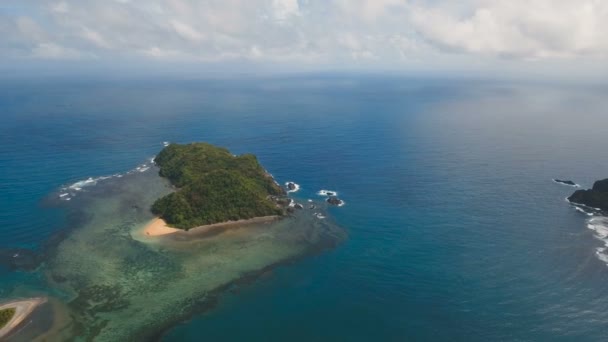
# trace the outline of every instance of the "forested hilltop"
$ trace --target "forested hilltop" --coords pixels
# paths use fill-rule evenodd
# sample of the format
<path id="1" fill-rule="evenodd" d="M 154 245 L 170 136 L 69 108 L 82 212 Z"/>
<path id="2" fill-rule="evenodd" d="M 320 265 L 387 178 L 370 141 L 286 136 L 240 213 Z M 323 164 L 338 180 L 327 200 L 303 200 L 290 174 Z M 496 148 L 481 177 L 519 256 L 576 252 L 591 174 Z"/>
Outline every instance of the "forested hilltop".
<path id="1" fill-rule="evenodd" d="M 259 163 L 254 155 L 250 154 L 235 156 L 227 149 L 204 143 L 194 143 L 186 145 L 172 144 L 164 148 L 154 160 L 160 168 L 160 175 L 169 179 L 178 190 L 156 201 L 152 207 L 152 212 L 164 219 L 170 226 L 183 229 L 187 229 L 208 224 L 273 215 L 282 215 L 284 210 L 271 199 L 285 194 L 284 190 L 276 184 L 274 180 Z"/>

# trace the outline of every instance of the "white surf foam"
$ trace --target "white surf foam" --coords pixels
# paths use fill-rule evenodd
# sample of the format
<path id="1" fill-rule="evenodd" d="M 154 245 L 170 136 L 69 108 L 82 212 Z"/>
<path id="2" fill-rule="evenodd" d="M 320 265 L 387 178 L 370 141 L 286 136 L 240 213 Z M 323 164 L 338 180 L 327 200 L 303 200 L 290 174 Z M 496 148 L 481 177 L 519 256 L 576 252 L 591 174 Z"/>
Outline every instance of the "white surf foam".
<path id="1" fill-rule="evenodd" d="M 81 191 L 82 189 L 87 187 L 96 185 L 99 181 L 102 181 L 111 178 L 115 176 L 102 176 L 98 177 L 95 178 L 91 177 L 90 177 L 84 180 L 78 181 L 74 183 L 63 189 L 68 189 L 76 191 Z"/>
<path id="2" fill-rule="evenodd" d="M 604 262 L 608 265 L 608 253 L 606 253 L 608 250 L 608 217 L 599 216 L 595 216 L 587 221 L 587 228 L 594 231 L 594 235 L 596 238 L 604 243 L 604 247 L 600 247 L 596 248 L 596 255 L 598 259 Z"/>
<path id="3" fill-rule="evenodd" d="M 566 201 L 573 206 L 576 210 L 585 214 L 589 216 L 593 216 L 595 214 L 599 214 L 603 211 L 599 208 L 597 208 L 586 206 L 586 205 L 570 201 L 568 198 L 565 198 Z"/>
<path id="4" fill-rule="evenodd" d="M 588 216 L 593 216 L 593 213 L 585 211 L 585 210 L 580 207 L 576 206 L 574 206 L 574 209 Z"/>
<path id="5" fill-rule="evenodd" d="M 162 146 L 166 147 L 170 145 L 170 142 L 166 141 L 165 141 L 161 143 L 164 145 Z"/>
<path id="6" fill-rule="evenodd" d="M 605 249 L 601 248 L 599 248 L 596 250 L 596 254 L 597 258 L 608 265 L 608 255 L 605 253 Z"/>
<path id="7" fill-rule="evenodd" d="M 58 195 L 60 199 L 65 200 L 70 200 L 79 192 L 85 190 L 85 188 L 97 185 L 99 182 L 110 179 L 115 178 L 122 178 L 123 176 L 132 174 L 137 172 L 142 173 L 148 171 L 155 164 L 152 162 L 155 158 L 150 158 L 150 163 L 146 163 L 142 164 L 131 170 L 125 173 L 119 173 L 108 176 L 90 177 L 86 179 L 75 182 L 67 186 L 61 188 Z"/>
<path id="8" fill-rule="evenodd" d="M 82 190 L 83 187 L 92 186 L 90 185 L 95 185 L 97 181 L 94 178 L 90 177 L 85 180 L 78 181 L 74 183 L 67 187 L 70 189 L 78 191 Z"/>
<path id="9" fill-rule="evenodd" d="M 145 163 L 138 166 L 134 169 L 127 172 L 127 174 L 131 174 L 136 172 L 140 172 L 140 173 L 148 171 L 153 164 L 152 164 Z"/>
<path id="10" fill-rule="evenodd" d="M 338 196 L 338 192 L 331 190 L 321 190 L 317 192 L 318 195 L 323 196 Z"/>
<path id="11" fill-rule="evenodd" d="M 294 182 L 286 182 L 285 185 L 287 187 L 287 191 L 288 193 L 292 193 L 296 192 L 300 190 L 300 185 Z M 294 185 L 294 189 L 293 190 L 289 190 L 288 186 L 289 184 L 293 184 Z"/>

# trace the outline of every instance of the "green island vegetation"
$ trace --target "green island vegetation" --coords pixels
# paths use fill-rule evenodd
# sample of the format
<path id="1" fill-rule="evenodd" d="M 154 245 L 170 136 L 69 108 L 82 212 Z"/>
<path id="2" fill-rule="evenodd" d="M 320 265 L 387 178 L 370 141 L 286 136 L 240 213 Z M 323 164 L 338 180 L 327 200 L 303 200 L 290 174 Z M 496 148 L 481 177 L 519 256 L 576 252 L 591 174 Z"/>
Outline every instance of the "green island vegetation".
<path id="1" fill-rule="evenodd" d="M 0 329 L 4 327 L 7 323 L 11 321 L 16 312 L 16 308 L 5 308 L 7 309 L 0 310 Z"/>
<path id="2" fill-rule="evenodd" d="M 227 149 L 204 143 L 172 144 L 164 148 L 154 160 L 159 167 L 161 176 L 167 178 L 178 190 L 157 200 L 152 207 L 152 212 L 166 221 L 170 226 L 187 230 L 194 227 L 216 223 L 265 216 L 284 214 L 284 209 L 271 199 L 282 196 L 286 193 L 263 168 L 253 154 L 235 156 Z"/>

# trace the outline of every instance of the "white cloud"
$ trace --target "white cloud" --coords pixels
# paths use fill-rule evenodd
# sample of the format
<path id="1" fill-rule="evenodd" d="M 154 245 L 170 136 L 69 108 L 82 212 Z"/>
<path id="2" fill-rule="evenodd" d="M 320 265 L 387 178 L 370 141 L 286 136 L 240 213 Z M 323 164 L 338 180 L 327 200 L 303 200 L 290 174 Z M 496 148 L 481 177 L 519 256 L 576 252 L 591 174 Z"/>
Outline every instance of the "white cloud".
<path id="1" fill-rule="evenodd" d="M 330 66 L 360 65 L 364 61 L 373 67 L 397 68 L 413 61 L 431 62 L 438 59 L 446 63 L 478 62 L 481 58 L 516 63 L 538 60 L 567 60 L 575 67 L 582 60 L 591 59 L 604 66 L 608 55 L 608 40 L 604 37 L 608 29 L 608 0 L 462 0 L 457 2 L 445 0 L 119 0 L 3 0 L 20 8 L 18 14 L 0 11 L 0 57 L 67 58 L 87 58 L 94 56 L 102 60 L 114 61 L 118 58 L 147 58 L 171 61 L 231 61 L 282 62 L 294 65 L 311 64 Z"/>
<path id="2" fill-rule="evenodd" d="M 184 23 L 177 20 L 170 20 L 170 24 L 173 28 L 177 34 L 186 39 L 194 42 L 198 42 L 204 39 L 204 34 L 195 29 L 187 24 Z"/>
<path id="3" fill-rule="evenodd" d="M 279 21 L 287 21 L 290 17 L 299 15 L 299 7 L 298 0 L 272 0 L 272 6 L 274 17 Z"/>
<path id="4" fill-rule="evenodd" d="M 528 59 L 562 57 L 574 57 L 588 55 L 600 55 L 605 56 L 608 51 L 608 43 L 603 34 L 608 31 L 608 2 L 595 0 L 568 1 L 564 0 L 511 0 L 509 1 L 476 1 L 471 3 L 470 14 L 462 16 L 451 11 L 449 7 L 438 7 L 413 6 L 411 12 L 412 24 L 428 41 L 440 47 L 471 53 L 478 53 Z"/>
<path id="5" fill-rule="evenodd" d="M 256 46 L 252 46 L 250 50 L 250 55 L 254 58 L 259 58 L 263 56 L 263 54 L 261 50 Z"/>
<path id="6" fill-rule="evenodd" d="M 69 10 L 69 6 L 65 1 L 61 1 L 52 5 L 52 11 L 59 13 L 67 13 Z"/>
<path id="7" fill-rule="evenodd" d="M 32 56 L 37 58 L 48 59 L 63 59 L 61 60 L 70 59 L 80 59 L 86 56 L 76 50 L 69 48 L 64 47 L 53 43 L 41 43 L 33 48 L 32 52 Z"/>
<path id="8" fill-rule="evenodd" d="M 160 48 L 157 46 L 153 46 L 148 48 L 147 48 L 140 51 L 143 55 L 158 59 L 173 58 L 177 58 L 182 57 L 181 53 L 179 51 L 167 49 Z"/>
<path id="9" fill-rule="evenodd" d="M 84 27 L 82 28 L 82 32 L 81 34 L 83 38 L 89 41 L 98 47 L 106 49 L 110 49 L 111 48 L 111 44 L 99 33 L 88 28 Z"/>
<path id="10" fill-rule="evenodd" d="M 393 10 L 402 9 L 406 6 L 406 2 L 402 0 L 335 0 L 337 6 L 340 11 L 346 15 L 353 17 L 364 22 L 371 22 L 380 20 L 384 17 L 392 12 Z"/>
<path id="11" fill-rule="evenodd" d="M 28 17 L 20 17 L 15 20 L 16 29 L 24 39 L 33 42 L 38 42 L 44 40 L 46 36 L 46 34 L 42 28 L 32 19 Z"/>

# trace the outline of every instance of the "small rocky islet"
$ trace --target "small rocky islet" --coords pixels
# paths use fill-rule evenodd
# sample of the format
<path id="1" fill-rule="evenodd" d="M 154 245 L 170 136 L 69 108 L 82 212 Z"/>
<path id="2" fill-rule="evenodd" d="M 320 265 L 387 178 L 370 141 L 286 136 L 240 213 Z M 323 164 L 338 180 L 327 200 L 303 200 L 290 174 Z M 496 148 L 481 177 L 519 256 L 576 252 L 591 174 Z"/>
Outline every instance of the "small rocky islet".
<path id="1" fill-rule="evenodd" d="M 336 206 L 340 206 L 344 204 L 344 201 L 335 196 L 331 196 L 325 201 L 330 204 Z"/>
<path id="2" fill-rule="evenodd" d="M 571 180 L 565 180 L 557 179 L 553 179 L 554 182 L 565 185 L 576 187 L 580 186 Z"/>

